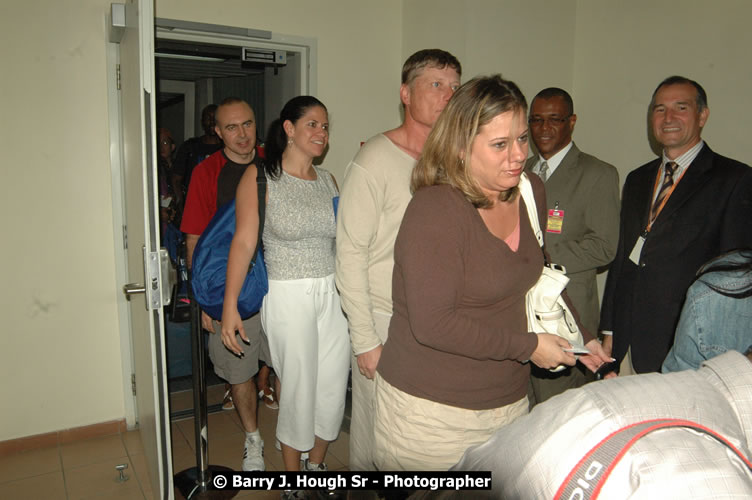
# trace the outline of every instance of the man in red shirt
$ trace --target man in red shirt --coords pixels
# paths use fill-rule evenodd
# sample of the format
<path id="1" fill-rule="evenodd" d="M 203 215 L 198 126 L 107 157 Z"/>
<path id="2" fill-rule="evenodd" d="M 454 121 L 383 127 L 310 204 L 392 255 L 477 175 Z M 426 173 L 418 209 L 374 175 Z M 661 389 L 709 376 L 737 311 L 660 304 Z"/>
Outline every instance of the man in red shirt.
<path id="1" fill-rule="evenodd" d="M 256 131 L 255 115 L 248 103 L 236 98 L 227 98 L 220 103 L 216 111 L 216 133 L 223 141 L 224 147 L 204 160 L 194 169 L 190 183 L 180 230 L 186 233 L 187 263 L 190 269 L 192 262 L 192 255 L 199 238 L 218 208 L 234 199 L 237 185 L 245 170 L 255 159 Z M 222 342 L 221 335 L 215 334 L 219 324 L 202 311 L 202 326 L 211 333 L 209 340 L 209 354 L 217 374 L 231 385 L 232 399 L 246 433 L 245 447 L 242 467 L 244 471 L 264 470 L 263 445 L 257 426 L 257 391 L 254 377 L 258 370 L 259 353 L 263 346 L 259 315 L 244 320 L 244 328 L 250 342 L 244 344 L 242 356 L 238 356 L 226 349 Z"/>

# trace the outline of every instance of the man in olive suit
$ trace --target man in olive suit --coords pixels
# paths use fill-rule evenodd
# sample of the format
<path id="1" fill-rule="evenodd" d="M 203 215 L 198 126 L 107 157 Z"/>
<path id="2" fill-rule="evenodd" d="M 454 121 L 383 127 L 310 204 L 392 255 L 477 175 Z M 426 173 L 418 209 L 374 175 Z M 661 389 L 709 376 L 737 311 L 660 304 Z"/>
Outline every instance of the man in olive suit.
<path id="1" fill-rule="evenodd" d="M 547 88 L 538 93 L 531 103 L 529 119 L 530 133 L 538 154 L 528 159 L 524 170 L 538 174 L 545 184 L 548 215 L 545 247 L 553 263 L 564 265 L 570 281 L 566 289 L 585 328 L 593 334 L 597 333 L 599 320 L 599 304 L 596 277 L 598 268 L 608 265 L 614 258 L 618 242 L 619 220 L 619 182 L 617 170 L 611 165 L 580 151 L 571 139 L 577 117 L 574 113 L 572 97 L 560 88 Z M 539 403 L 570 388 L 582 386 L 585 381 L 585 374 L 578 365 L 558 373 L 537 369 L 533 369 L 531 404 Z"/>

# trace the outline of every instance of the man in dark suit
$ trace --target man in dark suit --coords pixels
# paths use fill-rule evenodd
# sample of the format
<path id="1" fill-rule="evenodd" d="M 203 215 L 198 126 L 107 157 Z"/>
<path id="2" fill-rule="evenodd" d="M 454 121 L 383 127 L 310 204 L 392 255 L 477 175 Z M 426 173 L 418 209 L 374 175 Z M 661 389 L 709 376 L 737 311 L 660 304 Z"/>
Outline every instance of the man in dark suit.
<path id="1" fill-rule="evenodd" d="M 548 212 L 546 248 L 553 262 L 565 266 L 570 281 L 566 289 L 585 327 L 595 335 L 599 321 L 599 299 L 596 280 L 597 269 L 610 263 L 616 254 L 619 222 L 619 182 L 617 170 L 611 165 L 580 151 L 571 139 L 577 117 L 574 113 L 572 97 L 560 88 L 547 88 L 538 93 L 531 103 L 529 122 L 530 131 L 537 153 L 526 162 L 525 171 L 536 173 L 544 180 Z M 539 403 L 570 388 L 582 386 L 585 381 L 585 375 L 579 365 L 557 373 L 533 368 L 531 403 Z"/>
<path id="2" fill-rule="evenodd" d="M 700 136 L 709 114 L 706 92 L 698 83 L 683 77 L 674 76 L 666 79 L 655 90 L 650 106 L 650 121 L 654 138 L 663 148 L 662 156 L 628 174 L 623 190 L 618 251 L 608 275 L 601 316 L 601 329 L 614 335 L 604 337 L 604 348 L 622 363 L 622 371 L 631 369 L 638 373 L 658 371 L 673 342 L 675 329 L 686 292 L 700 266 L 710 259 L 735 248 L 752 247 L 752 170 L 749 166 L 714 153 Z"/>

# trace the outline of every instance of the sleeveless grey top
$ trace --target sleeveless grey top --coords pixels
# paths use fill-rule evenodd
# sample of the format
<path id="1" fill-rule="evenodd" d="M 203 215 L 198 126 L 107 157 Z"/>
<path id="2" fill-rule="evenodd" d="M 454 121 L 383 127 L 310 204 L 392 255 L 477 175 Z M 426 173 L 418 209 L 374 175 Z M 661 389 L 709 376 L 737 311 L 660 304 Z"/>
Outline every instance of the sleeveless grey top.
<path id="1" fill-rule="evenodd" d="M 304 180 L 290 175 L 282 171 L 279 179 L 268 181 L 269 200 L 266 210 L 263 238 L 264 254 L 269 280 L 287 280 L 323 277 L 335 272 L 335 247 L 336 225 L 332 199 L 339 194 L 330 173 L 326 170 L 314 166 L 317 176 L 317 180 Z"/>

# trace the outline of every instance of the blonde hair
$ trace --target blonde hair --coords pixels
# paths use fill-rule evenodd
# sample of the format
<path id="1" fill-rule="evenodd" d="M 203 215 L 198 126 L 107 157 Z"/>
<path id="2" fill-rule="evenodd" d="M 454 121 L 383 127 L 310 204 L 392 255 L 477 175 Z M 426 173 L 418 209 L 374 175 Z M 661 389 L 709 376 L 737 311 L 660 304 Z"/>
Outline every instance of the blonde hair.
<path id="1" fill-rule="evenodd" d="M 500 74 L 495 75 L 477 77 L 462 85 L 452 97 L 436 122 L 426 141 L 420 158 L 412 173 L 411 188 L 414 193 L 423 187 L 441 184 L 448 184 L 461 191 L 469 202 L 477 208 L 487 208 L 493 204 L 483 192 L 468 168 L 473 140 L 481 127 L 489 123 L 497 116 L 505 112 L 518 111 L 527 114 L 527 104 L 524 96 L 516 84 L 502 78 Z M 500 193 L 499 201 L 507 201 L 514 199 L 518 192 L 518 187 Z"/>

